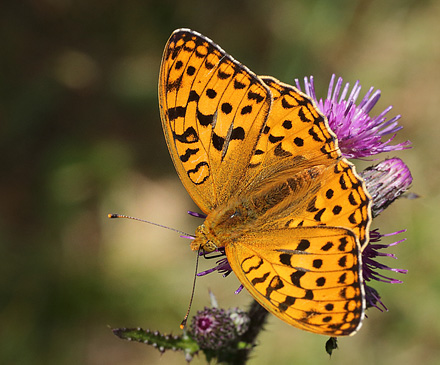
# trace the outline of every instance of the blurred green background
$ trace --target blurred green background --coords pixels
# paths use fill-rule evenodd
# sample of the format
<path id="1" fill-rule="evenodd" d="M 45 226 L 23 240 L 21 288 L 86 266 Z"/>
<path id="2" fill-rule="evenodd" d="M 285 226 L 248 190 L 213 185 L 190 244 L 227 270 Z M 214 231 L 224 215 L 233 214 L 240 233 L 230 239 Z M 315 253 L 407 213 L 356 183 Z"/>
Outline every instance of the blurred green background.
<path id="1" fill-rule="evenodd" d="M 438 364 L 440 360 L 440 245 L 437 227 L 440 217 L 439 97 L 440 63 L 440 2 L 415 0 L 259 1 L 227 0 L 205 1 L 141 0 L 113 1 L 34 0 L 1 2 L 0 9 L 0 128 L 1 144 L 0 211 L 0 364 L 184 364 L 183 354 L 167 352 L 163 355 L 148 346 L 116 339 L 108 327 L 141 327 L 177 333 L 190 296 L 195 260 L 187 241 L 174 233 L 134 221 L 106 219 L 107 213 L 124 213 L 147 219 L 192 233 L 200 221 L 187 215 L 185 210 L 196 209 L 177 178 L 162 134 L 157 97 L 157 79 L 163 47 L 174 28 L 189 27 L 206 35 L 258 74 L 269 74 L 291 84 L 294 78 L 314 74 L 318 92 L 324 95 L 332 72 L 352 83 L 359 79 L 366 90 L 372 85 L 383 91 L 376 114 L 391 104 L 395 107 L 389 115 L 401 114 L 404 128 L 395 141 L 411 140 L 414 148 L 397 154 L 409 165 L 414 176 L 413 191 L 422 197 L 416 200 L 399 199 L 373 223 L 383 234 L 407 228 L 407 233 L 384 241 L 407 237 L 407 241 L 394 248 L 399 260 L 383 259 L 382 263 L 409 270 L 408 275 L 394 275 L 405 282 L 401 285 L 375 285 L 389 309 L 388 314 L 371 309 L 361 331 L 353 337 L 341 339 L 331 360 L 332 364 Z M 297 330 L 271 316 L 250 364 L 326 364 L 330 362 L 324 349 L 324 337 Z M 209 304 L 208 288 L 212 289 L 222 307 L 245 306 L 251 301 L 248 293 L 232 294 L 239 284 L 232 274 L 227 280 L 213 274 L 198 281 L 193 312 Z M 193 363 L 204 364 L 202 354 Z M 202 262 L 202 270 L 212 264 Z"/>

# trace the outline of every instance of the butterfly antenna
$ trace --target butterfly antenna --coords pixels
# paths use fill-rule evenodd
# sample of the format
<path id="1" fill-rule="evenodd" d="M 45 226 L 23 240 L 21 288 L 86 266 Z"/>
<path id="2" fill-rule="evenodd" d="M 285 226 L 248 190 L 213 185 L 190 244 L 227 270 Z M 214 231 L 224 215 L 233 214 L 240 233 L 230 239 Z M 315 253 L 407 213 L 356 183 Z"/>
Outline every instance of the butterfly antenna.
<path id="1" fill-rule="evenodd" d="M 180 325 L 180 328 L 183 330 L 185 328 L 192 304 L 194 296 L 198 269 L 200 247 L 198 251 L 197 250 L 196 266 L 193 284 L 192 291 L 189 304 L 188 309 L 185 316 Z"/>
<path id="2" fill-rule="evenodd" d="M 192 236 L 182 231 L 169 227 L 156 223 L 142 219 L 130 216 L 118 214 L 108 214 L 108 218 L 125 218 L 142 222 L 146 223 L 163 228 L 176 232 L 183 235 L 187 237 L 192 237 Z"/>

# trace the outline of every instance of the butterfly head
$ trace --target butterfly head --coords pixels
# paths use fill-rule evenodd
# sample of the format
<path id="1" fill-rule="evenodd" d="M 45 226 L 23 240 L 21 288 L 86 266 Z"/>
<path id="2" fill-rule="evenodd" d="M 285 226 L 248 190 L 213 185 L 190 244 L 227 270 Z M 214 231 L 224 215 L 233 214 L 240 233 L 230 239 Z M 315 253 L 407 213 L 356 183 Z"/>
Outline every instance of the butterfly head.
<path id="1" fill-rule="evenodd" d="M 192 241 L 190 246 L 193 251 L 197 251 L 200 249 L 207 253 L 215 251 L 218 247 L 215 242 L 211 239 L 210 239 L 205 225 L 203 224 L 196 229 L 195 239 Z"/>

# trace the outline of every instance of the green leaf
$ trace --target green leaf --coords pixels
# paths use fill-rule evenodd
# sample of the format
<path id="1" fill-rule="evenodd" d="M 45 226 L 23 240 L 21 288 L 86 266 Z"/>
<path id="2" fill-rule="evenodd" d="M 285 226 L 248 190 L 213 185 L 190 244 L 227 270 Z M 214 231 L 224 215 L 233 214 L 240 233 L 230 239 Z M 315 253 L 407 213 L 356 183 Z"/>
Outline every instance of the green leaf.
<path id="1" fill-rule="evenodd" d="M 192 358 L 200 349 L 197 343 L 185 332 L 181 335 L 162 334 L 158 331 L 152 331 L 148 329 L 145 330 L 141 328 L 116 328 L 111 330 L 118 337 L 125 340 L 139 342 L 150 345 L 158 349 L 162 353 L 168 350 L 176 351 L 180 350 L 184 352 L 187 361 L 191 361 Z"/>

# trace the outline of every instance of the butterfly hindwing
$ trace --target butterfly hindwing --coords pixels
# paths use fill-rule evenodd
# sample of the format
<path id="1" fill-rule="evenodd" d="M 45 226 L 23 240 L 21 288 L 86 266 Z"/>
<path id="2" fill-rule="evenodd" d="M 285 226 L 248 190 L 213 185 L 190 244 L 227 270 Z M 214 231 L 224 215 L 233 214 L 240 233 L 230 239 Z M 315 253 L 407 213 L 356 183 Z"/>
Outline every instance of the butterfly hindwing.
<path id="1" fill-rule="evenodd" d="M 296 166 L 263 180 L 259 185 L 254 187 L 252 194 L 241 197 L 241 201 L 254 210 L 257 217 L 254 222 L 242 222 L 246 224 L 251 224 L 255 227 L 271 228 L 328 226 L 333 227 L 342 227 L 354 231 L 362 248 L 368 241 L 369 226 L 371 221 L 370 210 L 371 201 L 364 188 L 363 181 L 357 176 L 350 163 L 344 159 L 339 159 L 328 166 L 324 165 L 314 164 Z"/>
<path id="2" fill-rule="evenodd" d="M 356 173 L 354 166 L 341 156 L 336 137 L 329 127 L 326 119 L 318 110 L 312 100 L 292 86 L 283 83 L 271 77 L 262 77 L 263 81 L 269 86 L 273 99 L 271 110 L 263 132 L 258 141 L 247 172 L 248 189 L 244 191 L 244 195 L 255 195 L 256 192 L 273 188 L 281 184 L 290 189 L 290 195 L 284 205 L 279 205 L 273 213 L 273 218 L 268 221 L 277 220 L 276 225 L 281 228 L 286 224 L 291 227 L 297 224 L 308 226 L 324 225 L 339 226 L 351 229 L 356 233 L 362 246 L 368 242 L 369 227 L 371 220 L 370 208 L 371 199 L 366 190 L 363 181 Z M 269 217 L 264 217 L 265 222 Z"/>
<path id="3" fill-rule="evenodd" d="M 261 77 L 268 86 L 273 98 L 272 108 L 262 135 L 257 144 L 251 163 L 251 168 L 268 169 L 284 160 L 288 161 L 290 166 L 300 163 L 331 164 L 333 160 L 340 158 L 341 154 L 337 146 L 337 141 L 336 137 L 329 127 L 326 118 L 320 113 L 311 99 L 294 87 L 283 83 L 271 77 Z"/>
<path id="4" fill-rule="evenodd" d="M 284 321 L 295 326 L 316 333 L 335 336 L 353 334 L 360 326 L 364 311 L 363 288 L 361 284 L 362 276 L 360 268 L 360 253 L 356 237 L 351 231 L 340 228 L 323 227 L 305 228 L 299 227 L 265 231 L 261 230 L 245 234 L 238 240 L 226 246 L 226 254 L 231 267 L 242 283 L 259 303 L 269 311 Z M 279 237 L 275 242 L 273 237 Z"/>

